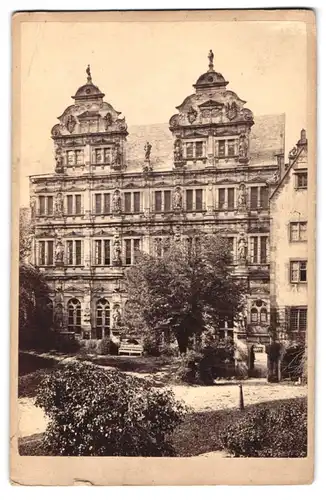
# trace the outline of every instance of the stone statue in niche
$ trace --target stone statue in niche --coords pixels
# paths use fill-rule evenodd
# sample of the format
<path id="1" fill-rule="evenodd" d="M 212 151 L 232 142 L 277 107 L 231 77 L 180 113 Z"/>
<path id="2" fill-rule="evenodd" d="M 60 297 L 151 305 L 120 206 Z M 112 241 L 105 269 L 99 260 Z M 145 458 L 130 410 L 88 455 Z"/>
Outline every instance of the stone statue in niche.
<path id="1" fill-rule="evenodd" d="M 112 205 L 113 212 L 121 212 L 121 198 L 120 191 L 117 189 L 113 192 Z"/>
<path id="2" fill-rule="evenodd" d="M 59 192 L 58 194 L 57 192 L 55 203 L 55 211 L 56 215 L 61 216 L 63 213 L 63 197 L 61 192 Z"/>
<path id="3" fill-rule="evenodd" d="M 36 215 L 36 200 L 35 196 L 32 196 L 30 202 L 31 218 L 34 219 Z"/>
<path id="4" fill-rule="evenodd" d="M 182 161 L 183 159 L 182 143 L 180 139 L 176 139 L 176 140 L 174 143 L 174 161 L 177 162 Z"/>
<path id="5" fill-rule="evenodd" d="M 61 263 L 63 262 L 64 254 L 64 247 L 62 242 L 60 238 L 57 242 L 56 246 L 55 255 L 56 261 L 57 263 Z"/>
<path id="6" fill-rule="evenodd" d="M 239 138 L 239 159 L 247 159 L 248 157 L 248 153 L 249 143 L 247 134 L 241 134 Z"/>
<path id="7" fill-rule="evenodd" d="M 115 235 L 114 241 L 113 244 L 113 264 L 116 266 L 121 266 L 122 263 L 121 258 L 121 245 L 119 235 Z"/>
<path id="8" fill-rule="evenodd" d="M 56 165 L 55 169 L 56 173 L 63 173 L 63 156 L 61 147 L 59 147 L 56 149 L 55 156 Z"/>
<path id="9" fill-rule="evenodd" d="M 151 153 L 152 145 L 147 141 L 144 147 L 145 155 L 145 161 L 150 161 L 150 157 Z"/>
<path id="10" fill-rule="evenodd" d="M 63 306 L 61 303 L 57 303 L 55 307 L 54 316 L 55 323 L 55 327 L 59 330 L 61 330 L 63 326 Z"/>
<path id="11" fill-rule="evenodd" d="M 245 184 L 240 184 L 239 189 L 238 198 L 238 202 L 237 204 L 238 210 L 242 210 L 246 208 L 246 189 Z"/>
<path id="12" fill-rule="evenodd" d="M 241 237 L 240 238 L 238 244 L 238 259 L 241 263 L 245 263 L 246 262 L 247 252 L 247 244 L 246 240 L 243 236 Z"/>
<path id="13" fill-rule="evenodd" d="M 120 307 L 117 305 L 116 305 L 113 310 L 112 318 L 113 320 L 113 328 L 118 328 L 120 325 L 121 327 L 121 316 Z"/>
<path id="14" fill-rule="evenodd" d="M 113 121 L 111 113 L 108 112 L 105 116 L 104 119 L 104 124 L 105 130 L 108 130 L 111 125 L 112 125 Z"/>
<path id="15" fill-rule="evenodd" d="M 174 192 L 173 199 L 173 208 L 177 210 L 180 210 L 182 207 L 182 196 L 181 189 L 178 187 L 177 187 Z"/>
<path id="16" fill-rule="evenodd" d="M 119 143 L 117 143 L 114 148 L 113 153 L 113 165 L 117 167 L 121 167 L 122 157 L 121 148 Z"/>

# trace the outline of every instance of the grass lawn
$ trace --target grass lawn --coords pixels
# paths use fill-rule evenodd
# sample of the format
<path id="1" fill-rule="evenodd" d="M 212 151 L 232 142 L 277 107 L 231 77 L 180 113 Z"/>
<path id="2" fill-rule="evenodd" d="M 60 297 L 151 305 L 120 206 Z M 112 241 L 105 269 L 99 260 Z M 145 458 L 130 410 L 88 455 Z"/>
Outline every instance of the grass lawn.
<path id="1" fill-rule="evenodd" d="M 223 450 L 219 437 L 222 430 L 228 425 L 234 423 L 247 412 L 251 412 L 255 408 L 264 406 L 270 408 L 278 409 L 280 405 L 289 404 L 294 400 L 290 399 L 281 401 L 274 401 L 247 406 L 243 411 L 236 409 L 229 409 L 213 411 L 199 412 L 188 414 L 184 422 L 175 431 L 173 435 L 173 443 L 178 457 L 187 457 L 199 455 L 206 453 Z M 36 455 L 40 456 L 44 455 L 42 444 L 42 433 L 19 439 L 19 453 L 22 455 Z"/>

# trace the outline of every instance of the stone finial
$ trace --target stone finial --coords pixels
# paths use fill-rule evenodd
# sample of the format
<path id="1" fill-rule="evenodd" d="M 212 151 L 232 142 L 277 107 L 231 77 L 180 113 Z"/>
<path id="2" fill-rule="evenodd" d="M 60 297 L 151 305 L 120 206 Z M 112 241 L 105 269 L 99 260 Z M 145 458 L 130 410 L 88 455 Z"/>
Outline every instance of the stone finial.
<path id="1" fill-rule="evenodd" d="M 297 146 L 302 146 L 307 144 L 306 130 L 304 129 L 302 129 L 300 133 L 300 138 L 297 144 Z"/>
<path id="2" fill-rule="evenodd" d="M 92 83 L 92 79 L 91 74 L 90 66 L 89 63 L 86 69 L 87 79 L 87 83 L 91 84 Z"/>
<path id="3" fill-rule="evenodd" d="M 209 70 L 213 70 L 214 68 L 214 63 L 213 65 L 214 58 L 214 54 L 211 48 L 208 55 L 209 63 Z"/>

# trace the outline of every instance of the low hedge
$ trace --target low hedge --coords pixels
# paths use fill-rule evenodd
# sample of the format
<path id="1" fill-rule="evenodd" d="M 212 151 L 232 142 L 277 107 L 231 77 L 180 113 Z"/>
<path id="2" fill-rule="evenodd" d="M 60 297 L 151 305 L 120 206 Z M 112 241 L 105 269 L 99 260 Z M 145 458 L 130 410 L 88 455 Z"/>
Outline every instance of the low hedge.
<path id="1" fill-rule="evenodd" d="M 285 458 L 304 457 L 307 455 L 307 402 L 305 398 L 280 401 L 250 407 L 239 413 L 238 418 L 230 423 L 221 430 L 220 437 L 220 441 L 223 448 L 236 457 L 270 457 L 277 458 L 281 457 Z"/>

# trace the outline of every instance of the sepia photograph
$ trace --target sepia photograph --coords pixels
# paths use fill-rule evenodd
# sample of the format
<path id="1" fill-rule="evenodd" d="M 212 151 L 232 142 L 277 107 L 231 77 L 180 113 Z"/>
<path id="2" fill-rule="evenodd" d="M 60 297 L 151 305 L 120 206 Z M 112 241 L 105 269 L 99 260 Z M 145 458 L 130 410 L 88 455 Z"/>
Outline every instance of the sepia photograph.
<path id="1" fill-rule="evenodd" d="M 69 464 L 67 457 L 110 457 L 119 464 L 120 457 L 161 457 L 163 466 L 171 459 L 188 458 L 188 484 L 199 484 L 198 476 L 190 474 L 192 464 L 219 460 L 220 467 L 236 475 L 230 480 L 225 475 L 224 484 L 237 484 L 237 459 L 256 459 L 257 467 L 280 468 L 271 482 L 310 482 L 313 474 L 313 387 L 315 291 L 315 35 L 314 14 L 307 10 L 265 11 L 182 12 L 48 13 L 14 14 L 13 19 L 14 96 L 13 155 L 13 222 L 18 239 L 13 240 L 12 315 L 18 318 L 12 327 L 12 435 L 12 479 L 42 482 L 29 457 L 41 464 L 60 456 L 62 475 Z M 45 472 L 45 484 L 65 484 L 66 480 Z M 117 478 L 94 480 L 91 484 L 116 484 Z M 212 467 L 208 484 L 219 484 Z M 292 465 L 302 472 L 290 475 Z"/>

